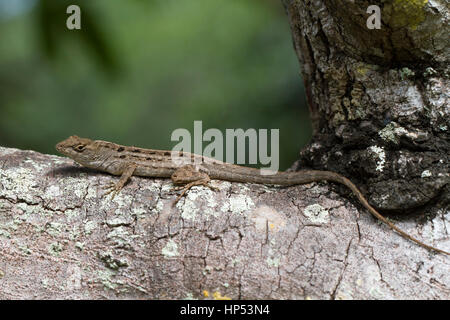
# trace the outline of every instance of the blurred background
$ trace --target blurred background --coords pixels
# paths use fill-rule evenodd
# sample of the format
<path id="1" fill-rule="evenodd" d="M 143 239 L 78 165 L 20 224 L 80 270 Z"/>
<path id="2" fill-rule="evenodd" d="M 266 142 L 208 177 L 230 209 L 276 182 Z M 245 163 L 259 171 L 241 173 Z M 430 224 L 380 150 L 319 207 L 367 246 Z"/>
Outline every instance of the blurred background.
<path id="1" fill-rule="evenodd" d="M 4 0 L 0 1 L 0 145 L 55 154 L 54 144 L 68 136 L 73 135 L 112 141 L 121 144 L 160 149 L 170 149 L 177 143 L 169 141 L 172 131 L 180 127 L 193 131 L 193 120 L 203 120 L 203 129 L 218 128 L 225 132 L 226 128 L 280 129 L 280 169 L 284 170 L 296 160 L 298 151 L 312 136 L 298 61 L 293 48 L 289 24 L 280 0 Z M 81 30 L 68 30 L 66 9 L 72 3 L 81 7 Z"/>

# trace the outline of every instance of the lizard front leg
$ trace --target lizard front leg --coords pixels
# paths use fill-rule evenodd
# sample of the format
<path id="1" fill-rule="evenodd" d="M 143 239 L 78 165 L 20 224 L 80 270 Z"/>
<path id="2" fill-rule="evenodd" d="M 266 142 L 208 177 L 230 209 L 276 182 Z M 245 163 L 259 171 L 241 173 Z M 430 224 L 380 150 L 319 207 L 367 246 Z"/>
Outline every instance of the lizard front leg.
<path id="1" fill-rule="evenodd" d="M 123 171 L 121 176 L 118 182 L 116 183 L 111 182 L 111 183 L 106 186 L 107 192 L 104 194 L 105 196 L 111 193 L 112 193 L 111 201 L 115 196 L 124 186 L 131 177 L 136 169 L 137 168 L 137 164 L 133 163 L 129 163 Z"/>
<path id="2" fill-rule="evenodd" d="M 186 165 L 181 167 L 174 172 L 171 177 L 172 183 L 179 185 L 184 185 L 180 194 L 176 199 L 173 204 L 174 206 L 178 202 L 180 198 L 184 196 L 187 191 L 194 186 L 203 185 L 213 189 L 217 190 L 217 188 L 211 186 L 210 183 L 211 180 L 207 173 L 198 171 L 193 165 Z"/>

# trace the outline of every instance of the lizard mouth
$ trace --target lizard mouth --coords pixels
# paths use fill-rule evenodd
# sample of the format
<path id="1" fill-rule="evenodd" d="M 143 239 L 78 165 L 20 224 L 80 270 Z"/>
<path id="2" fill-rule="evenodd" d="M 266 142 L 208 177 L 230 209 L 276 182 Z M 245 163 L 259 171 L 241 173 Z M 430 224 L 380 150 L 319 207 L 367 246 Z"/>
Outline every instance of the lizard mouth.
<path id="1" fill-rule="evenodd" d="M 61 142 L 57 144 L 56 145 L 55 147 L 58 152 L 62 154 L 67 155 L 67 152 L 65 152 L 65 147 L 63 143 L 64 142 Z"/>
<path id="2" fill-rule="evenodd" d="M 57 151 L 62 153 L 62 147 L 61 143 L 57 143 L 55 147 Z"/>

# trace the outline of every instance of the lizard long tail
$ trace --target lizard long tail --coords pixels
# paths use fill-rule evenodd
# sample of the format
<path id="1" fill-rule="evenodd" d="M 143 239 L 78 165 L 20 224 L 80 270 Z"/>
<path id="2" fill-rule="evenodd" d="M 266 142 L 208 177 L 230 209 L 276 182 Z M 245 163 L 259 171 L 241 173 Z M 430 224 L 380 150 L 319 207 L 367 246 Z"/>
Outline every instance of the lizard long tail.
<path id="1" fill-rule="evenodd" d="M 262 175 L 258 169 L 229 165 L 233 167 L 233 170 L 223 170 L 226 168 L 217 169 L 212 166 L 209 172 L 211 178 L 240 182 L 245 182 L 280 185 L 292 185 L 309 183 L 322 180 L 330 181 L 342 184 L 348 187 L 356 196 L 360 202 L 374 217 L 378 219 L 405 238 L 429 250 L 449 255 L 450 253 L 426 244 L 406 233 L 389 221 L 370 205 L 359 189 L 348 179 L 343 176 L 331 171 L 309 170 L 305 170 L 293 172 L 282 172 L 271 175 Z"/>
<path id="2" fill-rule="evenodd" d="M 389 221 L 371 206 L 363 195 L 355 185 L 348 179 L 343 176 L 334 173 L 334 178 L 332 179 L 327 178 L 326 180 L 331 180 L 342 184 L 346 186 L 351 189 L 358 199 L 363 206 L 375 217 L 381 221 L 389 227 L 404 237 L 429 250 L 435 251 L 443 254 L 450 255 L 450 253 L 441 249 L 436 248 L 432 246 L 428 245 L 413 237 L 399 228 Z"/>

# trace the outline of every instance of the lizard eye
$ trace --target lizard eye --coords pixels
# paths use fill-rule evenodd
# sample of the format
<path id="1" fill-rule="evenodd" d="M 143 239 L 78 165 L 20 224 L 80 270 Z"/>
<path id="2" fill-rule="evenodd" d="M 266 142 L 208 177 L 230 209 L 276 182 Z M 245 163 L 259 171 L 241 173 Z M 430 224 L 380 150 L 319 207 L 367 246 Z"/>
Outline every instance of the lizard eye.
<path id="1" fill-rule="evenodd" d="M 75 145 L 74 150 L 78 152 L 82 152 L 85 148 L 86 146 L 81 144 L 76 146 Z"/>

